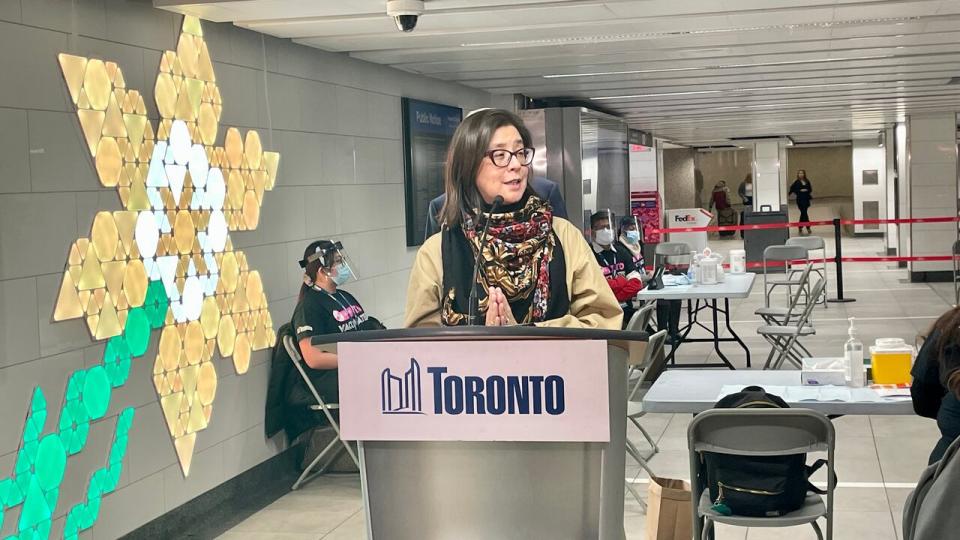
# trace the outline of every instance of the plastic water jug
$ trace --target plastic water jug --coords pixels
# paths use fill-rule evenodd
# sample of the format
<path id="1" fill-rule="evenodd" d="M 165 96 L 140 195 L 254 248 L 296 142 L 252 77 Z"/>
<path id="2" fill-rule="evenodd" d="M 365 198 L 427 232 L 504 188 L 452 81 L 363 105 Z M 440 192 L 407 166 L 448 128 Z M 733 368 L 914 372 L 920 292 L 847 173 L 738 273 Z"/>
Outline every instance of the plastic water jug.
<path id="1" fill-rule="evenodd" d="M 699 273 L 700 278 L 699 281 L 701 284 L 708 285 L 716 284 L 718 281 L 718 273 L 719 259 L 711 256 L 709 257 L 705 257 L 700 260 Z"/>
<path id="2" fill-rule="evenodd" d="M 730 273 L 735 274 L 742 274 L 746 272 L 746 252 L 742 249 L 735 249 L 730 251 L 729 258 L 730 256 Z"/>

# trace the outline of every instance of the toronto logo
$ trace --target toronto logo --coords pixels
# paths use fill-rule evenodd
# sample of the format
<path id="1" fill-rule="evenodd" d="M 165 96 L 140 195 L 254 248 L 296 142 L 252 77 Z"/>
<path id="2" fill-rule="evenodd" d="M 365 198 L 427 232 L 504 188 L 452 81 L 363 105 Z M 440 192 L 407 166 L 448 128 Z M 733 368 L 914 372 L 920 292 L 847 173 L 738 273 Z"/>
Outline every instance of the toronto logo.
<path id="1" fill-rule="evenodd" d="M 492 375 L 485 377 L 470 375 L 462 376 L 450 373 L 447 366 L 431 366 L 426 368 L 432 392 L 433 415 L 539 415 L 544 414 L 555 416 L 563 414 L 566 409 L 565 381 L 560 375 Z M 420 363 L 414 358 L 410 358 L 410 367 L 398 376 L 389 367 L 380 372 L 381 414 L 408 414 L 423 415 L 421 371 Z"/>
<path id="2" fill-rule="evenodd" d="M 422 392 L 420 367 L 416 359 L 410 358 L 410 368 L 400 377 L 393 375 L 389 367 L 381 372 L 381 409 L 384 414 L 422 414 Z"/>

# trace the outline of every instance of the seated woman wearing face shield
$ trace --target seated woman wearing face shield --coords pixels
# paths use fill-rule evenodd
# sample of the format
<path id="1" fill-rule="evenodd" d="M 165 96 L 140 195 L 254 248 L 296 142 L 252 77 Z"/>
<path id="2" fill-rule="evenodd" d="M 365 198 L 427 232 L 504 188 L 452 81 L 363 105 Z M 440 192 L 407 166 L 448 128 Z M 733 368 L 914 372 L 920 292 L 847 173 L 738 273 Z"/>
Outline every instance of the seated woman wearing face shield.
<path id="1" fill-rule="evenodd" d="M 631 215 L 620 218 L 618 244 L 631 255 L 633 265 L 641 274 L 645 274 L 645 262 L 643 252 L 643 246 L 641 229 L 636 216 Z"/>
<path id="2" fill-rule="evenodd" d="M 410 276 L 405 314 L 405 327 L 473 325 L 495 326 L 526 324 L 549 326 L 620 329 L 623 313 L 581 232 L 568 221 L 555 217 L 549 204 L 534 193 L 528 184 L 534 153 L 531 136 L 520 118 L 507 110 L 487 109 L 468 115 L 457 129 L 450 143 L 445 170 L 445 204 L 440 214 L 441 233 L 428 238 L 419 250 Z M 474 266 L 479 258 L 481 268 L 474 279 Z"/>
<path id="3" fill-rule="evenodd" d="M 307 246 L 300 264 L 305 272 L 297 306 L 294 311 L 291 324 L 302 356 L 308 368 L 307 373 L 317 391 L 325 401 L 338 403 L 337 357 L 335 353 L 325 352 L 311 345 L 311 337 L 319 335 L 383 328 L 379 321 L 368 316 L 358 301 L 350 293 L 338 288 L 355 276 L 348 261 L 344 256 L 341 243 L 327 240 L 318 240 Z M 288 400 L 295 398 L 291 393 L 308 392 L 300 377 L 289 377 Z"/>

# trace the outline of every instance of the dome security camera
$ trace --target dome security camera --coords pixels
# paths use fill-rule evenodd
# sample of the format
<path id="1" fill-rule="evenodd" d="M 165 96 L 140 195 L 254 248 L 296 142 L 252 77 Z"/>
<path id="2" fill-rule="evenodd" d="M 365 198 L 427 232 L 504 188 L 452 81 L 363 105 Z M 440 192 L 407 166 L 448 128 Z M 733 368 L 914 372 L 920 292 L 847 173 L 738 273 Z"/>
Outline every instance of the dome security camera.
<path id="1" fill-rule="evenodd" d="M 417 25 L 419 17 L 424 12 L 424 4 L 423 0 L 386 0 L 386 9 L 387 15 L 393 18 L 398 29 L 403 32 L 412 32 Z"/>

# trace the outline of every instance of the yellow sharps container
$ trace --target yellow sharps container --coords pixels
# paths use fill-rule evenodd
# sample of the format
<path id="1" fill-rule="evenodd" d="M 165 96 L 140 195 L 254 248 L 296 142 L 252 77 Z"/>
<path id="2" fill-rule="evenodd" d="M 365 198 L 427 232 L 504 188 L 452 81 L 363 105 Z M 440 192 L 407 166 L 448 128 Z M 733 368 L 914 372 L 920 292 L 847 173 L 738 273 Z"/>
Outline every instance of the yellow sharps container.
<path id="1" fill-rule="evenodd" d="M 914 347 L 905 343 L 902 338 L 878 338 L 870 348 L 873 382 L 877 384 L 908 384 L 912 381 L 910 373 L 915 352 Z"/>

